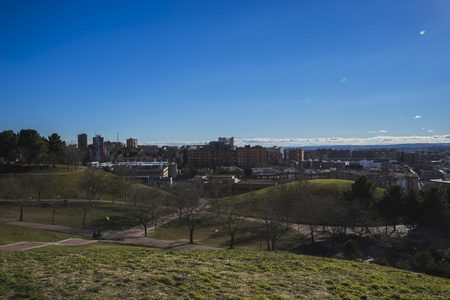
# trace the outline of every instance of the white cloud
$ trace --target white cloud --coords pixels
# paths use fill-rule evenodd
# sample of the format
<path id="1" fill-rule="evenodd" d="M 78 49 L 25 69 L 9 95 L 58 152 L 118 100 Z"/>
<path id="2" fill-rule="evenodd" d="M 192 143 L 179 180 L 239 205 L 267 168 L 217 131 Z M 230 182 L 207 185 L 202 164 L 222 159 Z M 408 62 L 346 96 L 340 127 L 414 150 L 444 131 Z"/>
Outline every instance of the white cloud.
<path id="1" fill-rule="evenodd" d="M 238 146 L 249 145 L 259 145 L 269 147 L 276 145 L 278 146 L 291 147 L 314 146 L 355 145 L 385 145 L 400 144 L 423 143 L 450 143 L 450 135 L 436 135 L 432 136 L 379 136 L 367 138 L 343 138 L 339 137 L 319 138 L 312 138 L 308 139 L 296 138 L 283 139 L 265 138 L 241 139 L 235 139 L 235 144 Z"/>
<path id="2" fill-rule="evenodd" d="M 282 147 L 294 147 L 317 146 L 359 145 L 386 145 L 401 144 L 424 143 L 450 143 L 450 134 L 448 135 L 418 136 L 378 136 L 366 138 L 348 138 L 336 137 L 314 138 L 287 138 L 283 139 L 269 138 L 253 138 L 243 139 L 235 138 L 235 145 L 239 147 L 246 145 L 260 145 L 266 147 L 271 147 L 276 145 Z M 184 145 L 197 145 L 206 144 L 210 141 L 152 141 L 150 142 L 141 142 L 138 144 L 149 145 L 157 145 L 161 146 L 166 145 L 175 145 L 179 146 Z"/>
<path id="3" fill-rule="evenodd" d="M 413 118 L 417 119 L 421 119 L 423 117 L 419 115 L 417 115 Z"/>
<path id="4" fill-rule="evenodd" d="M 385 133 L 388 131 L 384 130 L 380 130 L 376 131 L 369 131 L 369 133 Z"/>
<path id="5" fill-rule="evenodd" d="M 430 130 L 427 131 L 430 132 L 430 133 L 434 131 L 430 129 Z"/>

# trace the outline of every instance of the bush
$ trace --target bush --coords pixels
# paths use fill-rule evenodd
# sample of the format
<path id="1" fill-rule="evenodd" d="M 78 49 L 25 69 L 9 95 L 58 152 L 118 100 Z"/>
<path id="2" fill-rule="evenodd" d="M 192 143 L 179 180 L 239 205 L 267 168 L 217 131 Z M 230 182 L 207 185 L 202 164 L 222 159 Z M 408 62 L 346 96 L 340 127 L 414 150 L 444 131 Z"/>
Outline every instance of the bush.
<path id="1" fill-rule="evenodd" d="M 431 270 L 433 269 L 434 262 L 434 258 L 432 256 L 429 252 L 419 252 L 415 254 L 414 259 L 414 263 L 415 267 L 422 271 Z"/>
<path id="2" fill-rule="evenodd" d="M 360 256 L 360 249 L 358 244 L 355 240 L 349 239 L 351 240 L 347 240 L 343 245 L 344 256 L 346 259 L 353 260 Z"/>

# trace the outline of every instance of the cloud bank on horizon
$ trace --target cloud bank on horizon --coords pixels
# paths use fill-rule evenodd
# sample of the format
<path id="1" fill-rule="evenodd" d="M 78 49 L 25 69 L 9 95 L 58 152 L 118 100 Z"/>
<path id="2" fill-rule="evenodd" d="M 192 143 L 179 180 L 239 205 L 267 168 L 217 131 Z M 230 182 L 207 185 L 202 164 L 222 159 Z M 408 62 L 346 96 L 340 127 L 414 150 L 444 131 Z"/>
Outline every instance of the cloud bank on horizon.
<path id="1" fill-rule="evenodd" d="M 392 145 L 401 144 L 410 144 L 429 143 L 433 144 L 440 143 L 450 143 L 450 134 L 448 135 L 418 136 L 380 136 L 365 138 L 346 138 L 336 137 L 314 138 L 241 138 L 235 138 L 235 146 L 253 145 L 260 145 L 266 147 L 278 146 L 281 147 L 297 147 L 320 146 L 341 146 L 345 145 L 354 146 Z M 157 142 L 139 142 L 140 145 L 179 145 L 200 145 L 209 143 L 209 141 L 159 141 Z"/>

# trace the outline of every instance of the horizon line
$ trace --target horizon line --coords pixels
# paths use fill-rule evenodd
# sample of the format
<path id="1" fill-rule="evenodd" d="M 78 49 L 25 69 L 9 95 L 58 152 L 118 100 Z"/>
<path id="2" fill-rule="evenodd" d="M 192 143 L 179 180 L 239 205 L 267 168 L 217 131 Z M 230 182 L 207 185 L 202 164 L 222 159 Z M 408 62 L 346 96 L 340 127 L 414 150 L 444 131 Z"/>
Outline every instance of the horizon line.
<path id="1" fill-rule="evenodd" d="M 360 147 L 367 146 L 388 146 L 399 145 L 422 144 L 450 144 L 450 134 L 445 135 L 421 136 L 379 136 L 367 138 L 348 138 L 336 137 L 314 138 L 234 138 L 235 146 L 256 145 L 267 147 L 277 146 L 280 147 L 307 147 L 356 146 Z M 139 138 L 138 140 L 138 145 L 178 146 L 189 145 L 204 145 L 209 143 L 211 141 L 147 141 L 139 143 Z M 77 144 L 77 140 L 70 140 L 67 144 Z M 115 142 L 117 141 L 109 138 L 105 141 Z"/>

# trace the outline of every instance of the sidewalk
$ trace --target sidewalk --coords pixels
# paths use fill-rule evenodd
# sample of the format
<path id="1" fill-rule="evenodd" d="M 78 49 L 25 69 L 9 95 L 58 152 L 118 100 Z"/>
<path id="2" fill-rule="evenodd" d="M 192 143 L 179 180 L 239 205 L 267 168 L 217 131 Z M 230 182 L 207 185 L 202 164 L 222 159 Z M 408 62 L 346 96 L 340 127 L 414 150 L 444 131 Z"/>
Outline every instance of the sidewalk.
<path id="1" fill-rule="evenodd" d="M 8 245 L 0 246 L 0 251 L 10 251 L 25 250 L 54 245 L 83 245 L 88 243 L 97 242 L 93 240 L 72 239 L 68 239 L 66 240 L 65 240 L 53 243 L 45 242 L 21 242 Z"/>
<path id="2" fill-rule="evenodd" d="M 122 232 L 111 233 L 106 236 L 104 241 L 109 242 L 124 243 L 140 245 L 151 247 L 167 249 L 184 249 L 199 250 L 220 249 L 217 248 L 192 244 L 186 244 L 167 241 L 157 240 L 141 237 L 145 231 L 142 225 L 141 225 Z M 19 221 L 13 221 L 0 218 L 0 222 L 36 229 L 71 234 L 88 237 L 92 237 L 92 230 L 53 225 Z M 26 242 L 0 246 L 0 251 L 5 250 L 24 250 L 58 243 L 48 243 Z M 157 221 L 159 226 L 177 217 L 175 213 L 164 217 Z M 149 223 L 147 227 L 149 231 L 154 229 L 154 223 Z M 61 244 L 63 241 L 58 244 Z"/>

